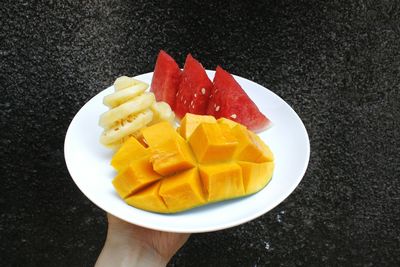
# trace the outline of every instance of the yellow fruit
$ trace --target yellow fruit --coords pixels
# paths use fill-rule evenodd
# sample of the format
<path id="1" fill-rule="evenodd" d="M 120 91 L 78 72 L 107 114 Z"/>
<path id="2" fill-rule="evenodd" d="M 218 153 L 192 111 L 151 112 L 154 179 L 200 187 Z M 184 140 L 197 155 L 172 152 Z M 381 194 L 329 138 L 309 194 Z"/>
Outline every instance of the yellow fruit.
<path id="1" fill-rule="evenodd" d="M 152 162 L 154 171 L 164 176 L 188 169 L 195 166 L 195 161 L 188 144 L 174 129 L 168 122 L 162 122 L 146 128 L 142 130 L 143 136 L 149 146 L 151 153 L 150 161 Z"/>
<path id="2" fill-rule="evenodd" d="M 112 109 L 104 113 L 100 116 L 99 125 L 104 128 L 110 128 L 116 122 L 123 120 L 129 116 L 137 114 L 148 109 L 155 101 L 155 97 L 153 93 L 147 93 L 140 95 L 129 101 L 124 103 L 119 106 Z"/>
<path id="3" fill-rule="evenodd" d="M 127 203 L 140 209 L 156 212 L 163 213 L 168 213 L 169 211 L 166 206 L 165 203 L 158 193 L 160 189 L 160 182 L 155 182 L 157 183 L 153 184 L 146 188 L 136 194 L 130 196 L 125 199 L 126 203 Z"/>
<path id="4" fill-rule="evenodd" d="M 218 124 L 214 123 L 201 123 L 194 131 L 190 137 L 189 142 L 198 162 L 202 163 L 206 163 L 220 161 L 226 161 L 231 159 L 234 153 L 238 143 L 232 135 L 228 135 Z"/>
<path id="5" fill-rule="evenodd" d="M 146 126 L 152 120 L 153 114 L 150 109 L 135 115 L 130 116 L 129 115 L 127 119 L 116 122 L 116 123 L 113 127 L 108 129 L 104 131 L 100 137 L 100 142 L 106 146 L 115 143 L 128 136 L 135 133 Z"/>
<path id="6" fill-rule="evenodd" d="M 236 122 L 226 118 L 222 117 L 223 118 L 219 118 L 217 121 L 217 123 L 222 124 L 229 126 L 229 128 L 232 128 L 239 124 L 239 123 Z"/>
<path id="7" fill-rule="evenodd" d="M 120 173 L 113 179 L 113 184 L 118 193 L 128 204 L 143 210 L 162 213 L 174 213 L 183 211 L 207 204 L 245 196 L 256 193 L 264 188 L 272 178 L 274 167 L 274 157 L 268 146 L 256 135 L 238 123 L 227 120 L 221 120 L 209 122 L 210 118 L 203 118 L 189 115 L 178 133 L 168 122 L 160 122 L 142 129 L 143 142 L 147 144 L 146 148 L 135 139 L 128 139 L 112 159 L 112 164 Z M 187 136 L 186 140 L 183 136 Z"/>
<path id="8" fill-rule="evenodd" d="M 134 161 L 114 178 L 113 184 L 119 194 L 123 199 L 142 189 L 156 181 L 162 178 L 159 174 L 155 173 L 149 160 L 149 157 L 147 156 Z"/>
<path id="9" fill-rule="evenodd" d="M 100 138 L 100 143 L 106 147 L 117 151 L 127 139 L 131 137 L 137 138 L 139 142 L 146 146 L 140 130 L 145 127 L 161 121 L 167 121 L 173 125 L 175 116 L 168 104 L 164 102 L 156 102 L 154 94 L 150 92 L 145 92 L 148 87 L 148 84 L 126 76 L 123 76 L 116 79 L 114 86 L 115 92 L 103 98 L 103 104 L 111 108 L 100 116 L 99 124 L 104 130 Z"/>
<path id="10" fill-rule="evenodd" d="M 259 139 L 257 135 L 247 130 L 245 126 L 238 124 L 232 128 L 231 131 L 238 141 L 238 146 L 235 155 L 235 159 L 243 161 L 258 162 L 273 161 L 273 157 L 272 153 L 266 145 L 265 146 L 261 145 L 264 144 L 261 139 Z"/>
<path id="11" fill-rule="evenodd" d="M 186 113 L 186 114 L 181 121 L 180 125 L 179 132 L 182 136 L 184 138 L 188 140 L 189 138 L 200 123 L 206 122 L 209 123 L 217 123 L 216 119 L 212 116 L 204 115 L 199 115 L 188 113 Z"/>
<path id="12" fill-rule="evenodd" d="M 153 118 L 152 123 L 151 121 L 150 125 L 153 124 L 163 121 L 166 121 L 172 124 L 174 123 L 175 115 L 173 111 L 171 109 L 168 103 L 164 102 L 160 101 L 162 102 L 155 102 L 151 105 L 151 109 L 154 115 Z"/>
<path id="13" fill-rule="evenodd" d="M 115 154 L 112 159 L 111 164 L 115 169 L 119 172 L 123 170 L 132 162 L 145 156 L 150 154 L 149 149 L 146 149 L 136 138 L 132 137 L 129 137 L 121 147 Z"/>
<path id="14" fill-rule="evenodd" d="M 274 162 L 266 162 L 256 163 L 252 162 L 238 161 L 237 163 L 239 164 L 242 170 L 243 182 L 246 195 L 247 194 L 251 194 L 257 192 L 265 187 L 272 177 L 273 172 L 274 168 Z"/>
<path id="15" fill-rule="evenodd" d="M 159 194 L 162 198 L 168 208 L 168 212 L 178 212 L 184 210 L 202 205 L 206 203 L 205 196 L 203 192 L 202 186 L 197 168 L 193 168 L 169 177 L 162 180 L 160 189 Z"/>
<path id="16" fill-rule="evenodd" d="M 148 87 L 148 84 L 143 83 L 139 83 L 127 88 L 125 88 L 122 90 L 117 91 L 111 94 L 104 97 L 103 100 L 103 104 L 111 108 L 117 107 L 118 106 L 142 94 L 143 94 Z"/>
<path id="17" fill-rule="evenodd" d="M 119 91 L 132 86 L 143 83 L 143 82 L 140 81 L 132 78 L 130 77 L 124 76 L 120 76 L 122 77 L 117 78 L 114 83 L 114 87 L 115 91 Z"/>
<path id="18" fill-rule="evenodd" d="M 245 194 L 243 183 L 242 172 L 240 167 L 241 166 L 234 162 L 223 163 L 206 165 L 200 165 L 199 169 L 204 188 L 207 193 L 209 202 L 219 201 L 237 197 L 242 196 Z"/>

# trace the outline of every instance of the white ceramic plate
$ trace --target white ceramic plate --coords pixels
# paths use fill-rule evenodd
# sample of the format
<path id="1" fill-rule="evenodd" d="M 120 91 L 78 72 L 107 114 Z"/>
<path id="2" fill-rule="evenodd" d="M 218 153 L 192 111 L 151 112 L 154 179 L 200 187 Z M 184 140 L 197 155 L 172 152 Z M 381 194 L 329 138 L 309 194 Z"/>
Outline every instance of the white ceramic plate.
<path id="1" fill-rule="evenodd" d="M 118 196 L 111 183 L 115 173 L 109 163 L 112 156 L 112 152 L 101 146 L 98 140 L 102 130 L 98 125 L 99 116 L 108 109 L 102 104 L 103 97 L 113 91 L 112 86 L 99 93 L 83 106 L 73 119 L 66 134 L 64 149 L 66 163 L 71 176 L 78 187 L 91 201 L 104 210 L 128 222 L 149 228 L 164 231 L 193 233 L 214 231 L 231 227 L 247 222 L 264 214 L 276 206 L 292 193 L 301 180 L 306 170 L 309 160 L 310 148 L 308 135 L 302 121 L 289 105 L 274 93 L 262 86 L 246 79 L 236 76 L 236 79 L 262 112 L 273 122 L 273 126 L 265 132 L 260 133 L 261 138 L 269 145 L 275 156 L 275 169 L 272 180 L 262 191 L 250 196 L 205 206 L 181 213 L 168 215 L 149 212 L 138 209 L 128 205 Z M 135 77 L 150 84 L 153 73 L 148 73 Z M 208 76 L 212 79 L 215 71 L 207 71 Z"/>

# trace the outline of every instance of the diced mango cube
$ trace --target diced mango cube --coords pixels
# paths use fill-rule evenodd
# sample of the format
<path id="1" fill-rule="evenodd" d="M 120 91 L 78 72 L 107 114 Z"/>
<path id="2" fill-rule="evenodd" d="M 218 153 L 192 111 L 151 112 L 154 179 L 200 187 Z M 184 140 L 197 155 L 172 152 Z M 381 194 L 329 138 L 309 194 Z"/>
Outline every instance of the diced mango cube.
<path id="1" fill-rule="evenodd" d="M 199 177 L 199 173 L 197 168 L 192 168 L 192 169 L 179 173 L 173 176 L 167 177 L 162 180 L 161 185 L 159 192 L 160 196 L 162 197 L 168 208 L 169 212 L 176 212 L 199 206 L 205 203 L 205 199 L 204 194 L 202 189 L 203 187 Z"/>
<path id="2" fill-rule="evenodd" d="M 157 123 L 148 127 L 141 129 L 141 132 L 145 141 L 149 147 L 157 146 L 165 142 L 165 140 L 172 138 L 175 138 L 176 135 L 179 135 L 170 123 L 166 121 L 162 121 L 162 122 Z"/>
<path id="3" fill-rule="evenodd" d="M 125 199 L 126 203 L 133 206 L 137 207 L 137 208 L 149 211 L 163 213 L 167 213 L 168 211 L 167 207 L 162 199 L 159 195 L 159 190 L 161 182 L 162 181 L 160 181 L 136 193 Z"/>
<path id="4" fill-rule="evenodd" d="M 236 126 L 237 124 L 238 126 L 238 123 L 229 119 L 222 117 L 218 119 L 217 122 L 217 123 L 221 124 L 225 124 L 226 125 L 230 127 L 228 128 L 232 128 Z"/>
<path id="5" fill-rule="evenodd" d="M 173 174 L 177 172 L 186 170 L 195 166 L 196 162 L 188 144 L 180 135 L 176 134 L 175 138 L 166 139 L 163 143 L 156 145 L 158 146 L 151 147 L 151 156 L 150 160 L 152 164 L 154 170 L 158 173 L 165 176 Z"/>
<path id="6" fill-rule="evenodd" d="M 199 163 L 219 162 L 224 161 L 230 160 L 233 156 L 238 143 L 232 135 L 227 134 L 223 127 L 222 129 L 219 124 L 215 123 L 201 123 L 195 130 L 189 139 L 189 143 Z"/>
<path id="7" fill-rule="evenodd" d="M 267 146 L 264 142 L 258 135 L 251 131 L 248 131 L 253 140 L 253 141 L 256 145 L 262 152 L 262 155 L 259 160 L 260 162 L 265 161 L 274 161 L 274 156 L 271 150 L 268 145 Z"/>
<path id="8" fill-rule="evenodd" d="M 207 123 L 216 123 L 216 119 L 212 116 L 206 115 L 198 115 L 190 113 L 186 113 L 186 114 L 181 121 L 180 127 L 178 131 L 181 135 L 181 136 L 187 140 L 189 140 L 189 138 L 200 123 L 206 122 Z"/>
<path id="9" fill-rule="evenodd" d="M 241 161 L 258 162 L 272 161 L 273 159 L 271 157 L 272 154 L 270 150 L 258 136 L 250 131 L 247 130 L 245 126 L 238 124 L 232 128 L 232 132 L 238 140 L 238 146 L 234 158 Z"/>
<path id="10" fill-rule="evenodd" d="M 274 162 L 266 162 L 258 163 L 239 161 L 236 163 L 238 163 L 242 169 L 243 181 L 244 187 L 246 194 L 251 194 L 257 192 L 266 186 L 269 182 L 271 180 L 274 168 Z"/>
<path id="11" fill-rule="evenodd" d="M 116 152 L 111 161 L 111 165 L 119 172 L 123 170 L 132 162 L 144 156 L 149 155 L 149 150 L 144 147 L 137 139 L 133 137 L 129 137 L 124 143 L 118 151 Z"/>
<path id="12" fill-rule="evenodd" d="M 243 196 L 245 192 L 243 184 L 242 171 L 240 165 L 234 162 L 227 162 L 225 163 L 214 164 L 204 165 L 200 165 L 199 168 L 200 177 L 201 177 L 204 188 L 208 196 L 208 201 L 212 202 Z"/>
<path id="13" fill-rule="evenodd" d="M 112 182 L 116 190 L 121 197 L 121 198 L 125 198 L 134 193 L 162 178 L 163 177 L 154 171 L 151 164 L 149 160 L 149 156 L 145 156 L 132 162 L 125 170 L 121 172 L 116 176 Z"/>

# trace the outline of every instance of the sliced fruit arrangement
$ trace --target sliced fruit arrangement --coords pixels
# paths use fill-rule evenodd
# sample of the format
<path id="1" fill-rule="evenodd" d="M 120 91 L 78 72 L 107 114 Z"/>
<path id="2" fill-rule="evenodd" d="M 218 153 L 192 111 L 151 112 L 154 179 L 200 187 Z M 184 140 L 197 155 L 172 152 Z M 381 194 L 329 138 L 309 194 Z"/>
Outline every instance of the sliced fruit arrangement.
<path id="1" fill-rule="evenodd" d="M 140 130 L 147 146 L 143 146 L 136 138 L 128 138 L 111 160 L 111 165 L 119 172 L 113 180 L 113 184 L 120 197 L 128 204 L 144 210 L 162 213 L 176 213 L 211 203 L 244 196 L 256 193 L 267 185 L 272 176 L 274 168 L 274 157 L 268 146 L 255 134 L 244 126 L 231 120 L 224 118 L 216 119 L 211 116 L 205 116 L 186 113 L 177 131 L 167 122 L 160 122 L 144 128 Z"/>
<path id="2" fill-rule="evenodd" d="M 153 77 L 150 90 L 154 92 L 157 101 L 164 101 L 170 104 L 178 119 L 183 118 L 186 113 L 190 113 L 202 115 L 212 115 L 217 118 L 224 117 L 240 123 L 244 125 L 249 129 L 256 132 L 263 131 L 271 125 L 270 121 L 258 108 L 230 73 L 218 66 L 216 72 L 213 82 L 210 81 L 203 66 L 189 54 L 186 59 L 183 71 L 182 73 L 178 65 L 172 57 L 168 55 L 165 51 L 161 50 L 157 58 Z"/>
<path id="3" fill-rule="evenodd" d="M 141 138 L 140 129 L 149 125 L 162 121 L 167 121 L 173 123 L 175 115 L 168 104 L 164 102 L 156 102 L 154 94 L 146 91 L 149 85 L 143 82 L 126 76 L 121 76 L 114 83 L 114 92 L 104 97 L 103 100 L 104 105 L 108 106 L 109 110 L 102 114 L 99 120 L 99 124 L 104 130 L 100 137 L 100 142 L 108 148 L 117 149 L 131 136 Z"/>

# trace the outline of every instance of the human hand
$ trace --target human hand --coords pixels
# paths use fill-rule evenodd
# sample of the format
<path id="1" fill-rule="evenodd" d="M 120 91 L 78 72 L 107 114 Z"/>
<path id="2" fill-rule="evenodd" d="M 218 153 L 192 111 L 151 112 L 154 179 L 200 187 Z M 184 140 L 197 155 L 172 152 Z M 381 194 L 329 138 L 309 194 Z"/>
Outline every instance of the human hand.
<path id="1" fill-rule="evenodd" d="M 134 225 L 121 220 L 107 213 L 108 221 L 108 229 L 106 241 L 103 249 L 96 263 L 96 267 L 111 266 L 165 266 L 172 257 L 187 240 L 191 234 L 172 233 L 153 230 Z"/>

